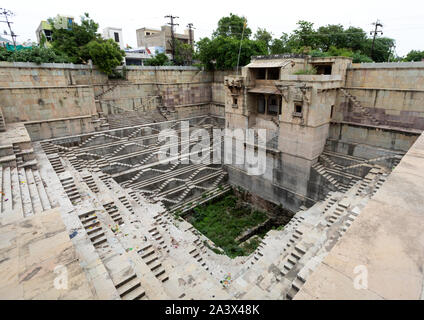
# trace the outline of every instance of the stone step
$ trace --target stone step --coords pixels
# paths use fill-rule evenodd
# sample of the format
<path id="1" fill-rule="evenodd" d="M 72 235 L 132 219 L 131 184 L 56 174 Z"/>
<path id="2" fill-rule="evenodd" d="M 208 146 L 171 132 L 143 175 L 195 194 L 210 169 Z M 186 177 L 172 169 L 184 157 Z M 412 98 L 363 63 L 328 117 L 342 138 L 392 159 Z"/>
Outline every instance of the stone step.
<path id="1" fill-rule="evenodd" d="M 48 210 L 51 209 L 51 204 L 46 190 L 42 179 L 38 170 L 34 170 L 32 171 L 34 178 L 35 182 L 37 186 L 39 196 L 40 196 L 41 203 L 44 210 Z"/>
<path id="2" fill-rule="evenodd" d="M 2 212 L 12 212 L 13 208 L 12 187 L 11 168 L 7 166 L 8 167 L 4 167 L 2 177 L 2 192 L 5 194 L 2 194 Z"/>
<path id="3" fill-rule="evenodd" d="M 43 210 L 43 208 L 39 194 L 38 189 L 36 185 L 32 170 L 33 169 L 25 169 L 26 175 L 27 180 L 28 178 L 28 187 L 32 204 L 33 208 L 35 214 L 41 213 Z"/>
<path id="4" fill-rule="evenodd" d="M 10 170 L 11 174 L 10 173 L 11 180 L 11 189 L 12 197 L 11 195 L 12 206 L 12 210 L 17 214 L 22 217 L 24 217 L 23 205 L 22 200 L 22 196 L 20 188 L 20 180 L 18 172 L 18 168 L 14 167 Z"/>
<path id="5" fill-rule="evenodd" d="M 26 175 L 25 168 L 20 168 L 18 169 L 19 177 L 19 184 L 21 195 L 23 212 L 25 217 L 34 215 L 34 211 L 33 208 L 29 189 L 28 185 L 28 181 Z"/>
<path id="6" fill-rule="evenodd" d="M 140 290 L 141 286 L 141 284 L 139 280 L 136 275 L 137 274 L 133 274 L 133 275 L 129 277 L 115 286 L 121 298 L 127 300 L 133 300 L 144 295 L 145 294 L 144 290 Z"/>

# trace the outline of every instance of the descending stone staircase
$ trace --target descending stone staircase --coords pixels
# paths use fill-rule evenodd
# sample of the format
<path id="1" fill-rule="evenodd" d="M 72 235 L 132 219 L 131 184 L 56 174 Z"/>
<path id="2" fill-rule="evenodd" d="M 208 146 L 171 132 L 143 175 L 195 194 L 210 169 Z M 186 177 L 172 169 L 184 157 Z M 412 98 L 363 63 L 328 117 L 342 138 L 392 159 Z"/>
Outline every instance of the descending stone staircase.
<path id="1" fill-rule="evenodd" d="M 113 201 L 105 204 L 103 204 L 103 206 L 110 217 L 116 224 L 120 225 L 124 223 L 123 219 L 117 207 Z"/>
<path id="2" fill-rule="evenodd" d="M 95 100 L 99 100 L 101 97 L 109 92 L 110 92 L 115 89 L 118 85 L 119 84 L 113 84 L 105 90 L 99 94 L 95 95 Z"/>
<path id="3" fill-rule="evenodd" d="M 340 88 L 340 90 L 343 94 L 346 97 L 351 101 L 356 108 L 360 110 L 362 114 L 367 118 L 364 118 L 368 120 L 372 123 L 370 124 L 376 125 L 376 126 L 380 124 L 380 121 L 375 118 L 368 110 L 368 109 L 363 107 L 360 102 L 356 99 L 356 97 L 350 94 L 346 89 L 342 88 Z"/>
<path id="4" fill-rule="evenodd" d="M 110 176 L 106 174 L 103 174 L 99 176 L 100 180 L 106 185 L 108 189 L 112 189 L 111 187 Z"/>
<path id="5" fill-rule="evenodd" d="M 330 193 L 322 203 L 317 205 L 315 214 L 311 214 L 312 208 L 298 213 L 294 216 L 299 221 L 297 225 L 292 228 L 288 225 L 284 228 L 298 240 L 292 242 L 292 248 L 283 260 L 283 268 L 282 272 L 286 278 L 283 281 L 287 299 L 292 299 L 303 285 L 314 268 L 319 264 L 341 236 L 346 232 L 356 218 L 360 213 L 359 204 L 367 201 L 375 192 L 370 190 L 378 190 L 381 186 L 387 175 L 378 170 L 373 170 L 360 182 L 358 182 L 353 186 L 345 194 L 335 193 Z M 328 234 L 323 238 L 322 234 Z"/>
<path id="6" fill-rule="evenodd" d="M 23 167 L 0 166 L 0 188 L 1 186 L 0 202 L 1 212 L 10 214 L 14 212 L 20 216 L 25 217 L 40 213 L 44 211 L 52 208 L 49 198 L 47 194 L 45 182 L 43 181 L 37 168 Z"/>
<path id="7" fill-rule="evenodd" d="M 326 167 L 319 163 L 317 163 L 312 166 L 313 170 L 314 169 L 323 177 L 329 182 L 333 189 L 333 191 L 339 190 L 342 191 L 346 191 L 346 186 L 341 183 L 331 175 Z"/>
<path id="8" fill-rule="evenodd" d="M 92 135 L 87 139 L 83 141 L 83 142 L 79 144 L 80 149 L 81 148 L 88 145 L 91 142 L 99 138 L 109 138 L 113 140 L 121 140 L 121 138 L 116 136 L 105 133 L 99 133 L 97 134 Z M 105 142 L 101 140 L 100 139 L 99 144 L 103 144 Z"/>
<path id="9" fill-rule="evenodd" d="M 71 202 L 76 203 L 80 202 L 81 200 L 80 194 L 74 182 L 73 177 L 68 177 L 60 180 L 65 191 L 68 197 Z"/>
<path id="10" fill-rule="evenodd" d="M 154 276 L 163 283 L 169 280 L 169 276 L 167 274 L 165 269 L 160 261 L 159 255 L 157 253 L 150 243 L 148 245 L 139 250 L 138 253 L 143 260 L 149 268 L 151 272 L 153 272 Z"/>
<path id="11" fill-rule="evenodd" d="M 79 215 L 79 218 L 82 223 L 93 246 L 96 247 L 102 246 L 103 247 L 108 247 L 107 239 L 103 228 L 97 216 L 96 212 L 93 210 Z"/>
<path id="12" fill-rule="evenodd" d="M 6 130 L 6 126 L 2 111 L 2 108 L 0 108 L 0 132 L 5 132 Z"/>
<path id="13" fill-rule="evenodd" d="M 54 170 L 57 174 L 62 173 L 65 171 L 65 170 L 61 161 L 61 158 L 56 154 L 52 154 L 48 156 L 48 158 Z"/>
<path id="14" fill-rule="evenodd" d="M 370 166 L 370 164 L 383 160 L 390 159 L 394 159 L 393 164 L 395 166 L 397 166 L 402 158 L 402 156 L 397 154 L 395 155 L 393 155 L 383 156 L 371 159 L 366 159 L 361 163 L 355 164 L 348 166 L 342 168 L 345 170 L 355 168 L 362 166 Z"/>
<path id="15" fill-rule="evenodd" d="M 127 190 L 129 190 L 128 193 L 133 200 L 137 202 L 138 205 L 141 205 L 142 204 L 139 198 L 134 190 L 130 189 Z"/>
<path id="16" fill-rule="evenodd" d="M 141 286 L 141 285 L 140 281 L 135 273 L 115 285 L 121 299 L 124 300 L 139 300 L 146 296 L 146 292 L 145 291 Z"/>
<path id="17" fill-rule="evenodd" d="M 125 127 L 129 127 L 143 125 L 151 123 L 159 122 L 164 120 L 162 116 L 158 113 L 159 114 L 155 116 L 150 113 L 145 114 L 136 112 L 129 112 L 125 113 L 121 113 L 107 116 L 110 129 L 116 129 Z"/>
<path id="18" fill-rule="evenodd" d="M 85 182 L 92 192 L 97 193 L 99 192 L 99 190 L 95 181 L 94 180 L 92 175 L 87 175 L 82 177 Z"/>
<path id="19" fill-rule="evenodd" d="M 126 196 L 125 195 L 120 197 L 119 198 L 119 199 L 121 202 L 131 214 L 134 214 L 134 212 L 133 208 L 129 202 Z"/>

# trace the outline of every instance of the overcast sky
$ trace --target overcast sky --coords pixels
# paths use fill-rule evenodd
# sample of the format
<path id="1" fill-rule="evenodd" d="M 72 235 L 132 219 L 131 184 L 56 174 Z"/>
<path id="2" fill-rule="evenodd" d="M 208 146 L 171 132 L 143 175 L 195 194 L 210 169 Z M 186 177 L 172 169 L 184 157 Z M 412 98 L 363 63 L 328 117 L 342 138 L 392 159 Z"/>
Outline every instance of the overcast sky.
<path id="1" fill-rule="evenodd" d="M 188 23 L 193 23 L 195 27 L 195 40 L 205 36 L 210 36 L 220 18 L 231 13 L 247 16 L 248 24 L 254 33 L 258 27 L 265 28 L 278 38 L 282 32 L 290 33 L 295 27 L 298 20 L 305 20 L 313 22 L 316 27 L 328 24 L 341 24 L 345 26 L 358 26 L 368 32 L 372 30 L 372 22 L 379 18 L 383 24 L 384 36 L 396 39 L 396 54 L 403 55 L 413 49 L 424 50 L 424 0 L 387 0 L 377 1 L 373 0 L 337 1 L 332 0 L 298 1 L 280 1 L 215 0 L 207 1 L 193 0 L 189 1 L 167 0 L 112 1 L 98 0 L 72 0 L 68 1 L 48 0 L 27 1 L 21 0 L 1 0 L 1 6 L 10 10 L 14 11 L 14 32 L 19 35 L 18 42 L 22 42 L 30 39 L 36 41 L 35 31 L 40 21 L 61 14 L 74 16 L 77 21 L 84 12 L 88 12 L 93 19 L 100 24 L 99 32 L 106 27 L 119 27 L 123 29 L 124 43 L 136 48 L 136 29 L 143 27 L 159 28 L 169 21 L 163 17 L 169 14 L 180 16 L 176 21 L 179 25 L 176 31 L 182 33 Z M 6 23 L 0 31 L 6 28 Z"/>

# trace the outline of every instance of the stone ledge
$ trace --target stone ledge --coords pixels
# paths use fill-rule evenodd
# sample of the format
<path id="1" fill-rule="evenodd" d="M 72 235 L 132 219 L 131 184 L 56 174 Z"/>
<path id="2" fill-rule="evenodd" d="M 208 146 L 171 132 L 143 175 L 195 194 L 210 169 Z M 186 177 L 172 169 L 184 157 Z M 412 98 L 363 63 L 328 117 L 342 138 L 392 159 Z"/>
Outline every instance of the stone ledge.
<path id="1" fill-rule="evenodd" d="M 412 129 L 400 127 L 394 127 L 381 125 L 375 126 L 376 125 L 364 124 L 355 122 L 339 121 L 332 120 L 331 123 L 334 124 L 342 124 L 354 126 L 359 127 L 366 127 L 374 129 L 379 129 L 385 131 L 391 131 L 404 133 L 408 133 L 416 135 L 420 135 L 423 131 L 423 130 L 416 129 Z"/>

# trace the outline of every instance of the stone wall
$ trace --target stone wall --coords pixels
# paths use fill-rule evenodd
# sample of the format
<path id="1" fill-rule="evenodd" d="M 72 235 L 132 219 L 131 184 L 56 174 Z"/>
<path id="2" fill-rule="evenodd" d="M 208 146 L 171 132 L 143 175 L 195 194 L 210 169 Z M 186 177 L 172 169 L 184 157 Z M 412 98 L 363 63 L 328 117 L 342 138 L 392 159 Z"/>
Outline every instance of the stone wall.
<path id="1" fill-rule="evenodd" d="M 86 85 L 106 83 L 108 79 L 107 76 L 96 69 L 89 66 L 83 65 L 49 63 L 45 63 L 38 65 L 34 63 L 22 62 L 0 62 L 0 88 L 9 87 L 26 87 L 62 86 L 75 85 Z"/>
<path id="2" fill-rule="evenodd" d="M 94 86 L 95 95 L 102 95 L 99 102 L 104 112 L 110 110 L 111 106 L 117 106 L 127 110 L 133 110 L 141 107 L 140 111 L 147 111 L 144 106 L 152 96 L 161 96 L 161 100 L 162 106 L 171 107 L 197 107 L 212 101 L 212 87 L 213 73 L 204 71 L 194 67 L 139 67 L 132 66 L 127 68 L 127 81 L 115 81 L 111 84 L 98 85 Z M 113 89 L 104 94 L 109 88 Z M 110 109 L 105 109 L 105 104 Z"/>
<path id="3" fill-rule="evenodd" d="M 96 114 L 93 91 L 91 87 L 87 86 L 70 86 L 66 87 L 42 87 L 38 88 L 34 87 L 26 88 L 0 88 L 0 100 L 4 118 L 7 123 L 25 121 L 39 121 L 70 117 L 85 116 L 90 116 Z"/>
<path id="4" fill-rule="evenodd" d="M 212 100 L 214 103 L 221 104 L 225 105 L 225 97 L 224 82 L 224 78 L 227 76 L 236 74 L 236 71 L 215 71 L 213 72 L 212 93 Z"/>
<path id="5" fill-rule="evenodd" d="M 419 129 L 424 130 L 424 90 L 410 89 L 383 89 L 361 88 L 352 88 L 347 91 L 359 100 L 362 106 L 381 124 L 387 126 Z M 366 117 L 355 109 L 352 101 L 348 101 L 343 98 L 339 105 L 339 111 L 341 112 L 342 120 L 349 122 L 367 123 Z"/>
<path id="6" fill-rule="evenodd" d="M 95 131 L 96 129 L 92 121 L 92 116 L 82 116 L 84 117 L 79 117 L 63 119 L 59 119 L 47 121 L 34 121 L 25 123 L 25 126 L 30 136 L 32 141 L 36 141 L 45 139 L 49 139 L 73 135 L 77 135 L 81 134 L 88 133 Z"/>
<path id="7" fill-rule="evenodd" d="M 209 83 L 213 81 L 213 72 L 203 71 L 196 67 L 164 66 L 159 67 L 137 66 L 126 66 L 127 74 L 127 80 L 133 83 L 183 83 L 204 82 Z"/>
<path id="8" fill-rule="evenodd" d="M 153 104 L 148 103 L 152 96 L 161 96 L 160 105 L 175 108 L 177 118 L 201 115 L 210 113 L 219 116 L 224 116 L 223 107 L 223 94 L 219 92 L 224 87 L 214 81 L 222 80 L 225 72 L 219 73 L 215 77 L 213 72 L 203 71 L 196 67 L 150 67 L 128 66 L 126 70 L 126 80 L 109 80 L 107 76 L 94 68 L 85 65 L 18 63 L 0 62 L 0 101 L 6 123 L 23 121 L 28 122 L 28 129 L 33 135 L 34 139 L 42 139 L 69 134 L 80 134 L 96 130 L 88 118 L 97 116 L 97 112 L 102 111 L 106 115 L 129 111 L 138 110 L 142 112 L 156 112 L 157 103 Z"/>
<path id="9" fill-rule="evenodd" d="M 95 126 L 92 121 L 92 117 L 97 114 L 94 98 L 93 84 L 102 84 L 107 83 L 108 77 L 96 69 L 85 65 L 63 64 L 47 63 L 38 65 L 34 63 L 20 62 L 0 62 L 0 104 L 6 123 L 24 122 L 32 140 L 36 140 L 95 131 Z"/>
<path id="10" fill-rule="evenodd" d="M 352 66 L 347 69 L 346 80 L 346 87 L 376 88 L 403 89 L 417 89 L 422 90 L 424 87 L 424 62 L 403 62 L 401 63 L 370 63 L 352 64 Z"/>
<path id="11" fill-rule="evenodd" d="M 370 158 L 377 157 L 381 154 L 372 154 L 377 151 L 376 147 L 398 151 L 407 151 L 412 145 L 418 137 L 417 133 L 396 130 L 366 127 L 360 125 L 344 124 L 332 123 L 329 132 L 329 139 L 332 140 L 337 141 L 337 147 L 330 148 L 334 151 L 364 158 Z M 367 148 L 359 148 L 358 145 L 367 146 Z M 348 151 L 349 148 L 353 149 Z"/>
<path id="12" fill-rule="evenodd" d="M 412 62 L 410 63 L 373 63 L 355 64 L 347 70 L 345 87 L 347 92 L 356 98 L 360 105 L 372 115 L 378 125 L 400 128 L 417 129 L 424 130 L 424 62 Z M 369 117 L 356 107 L 352 101 L 339 92 L 334 114 L 332 120 L 366 124 L 371 124 Z"/>

